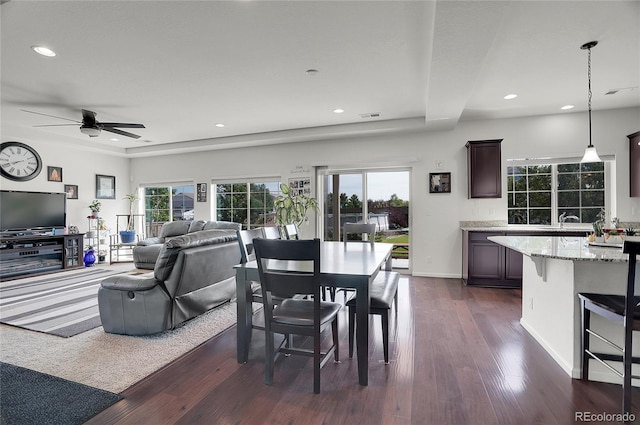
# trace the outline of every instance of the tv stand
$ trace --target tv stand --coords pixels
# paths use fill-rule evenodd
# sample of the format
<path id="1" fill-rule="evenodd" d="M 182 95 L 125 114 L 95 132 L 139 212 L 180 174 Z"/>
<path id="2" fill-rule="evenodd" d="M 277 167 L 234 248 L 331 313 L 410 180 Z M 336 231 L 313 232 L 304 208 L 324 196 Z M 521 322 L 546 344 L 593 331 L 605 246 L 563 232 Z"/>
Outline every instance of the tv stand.
<path id="1" fill-rule="evenodd" d="M 78 268 L 83 266 L 83 234 L 70 234 L 60 235 L 40 234 L 33 232 L 25 232 L 17 234 L 0 236 L 0 280 L 7 280 L 22 277 L 49 273 L 66 269 Z"/>

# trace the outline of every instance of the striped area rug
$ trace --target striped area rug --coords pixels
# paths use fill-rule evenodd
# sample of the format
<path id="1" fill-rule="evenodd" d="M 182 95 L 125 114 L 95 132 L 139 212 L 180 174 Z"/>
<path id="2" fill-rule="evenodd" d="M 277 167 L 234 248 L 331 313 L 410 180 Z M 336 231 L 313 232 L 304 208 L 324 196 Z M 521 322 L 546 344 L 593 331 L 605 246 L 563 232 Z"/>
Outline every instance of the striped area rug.
<path id="1" fill-rule="evenodd" d="M 51 274 L 34 278 L 30 278 L 4 282 L 0 282 L 0 322 L 5 324 L 64 337 L 69 337 L 97 327 L 101 325 L 98 307 L 97 294 L 101 281 L 106 277 L 123 273 L 122 270 L 115 270 L 96 268 L 78 270 Z"/>

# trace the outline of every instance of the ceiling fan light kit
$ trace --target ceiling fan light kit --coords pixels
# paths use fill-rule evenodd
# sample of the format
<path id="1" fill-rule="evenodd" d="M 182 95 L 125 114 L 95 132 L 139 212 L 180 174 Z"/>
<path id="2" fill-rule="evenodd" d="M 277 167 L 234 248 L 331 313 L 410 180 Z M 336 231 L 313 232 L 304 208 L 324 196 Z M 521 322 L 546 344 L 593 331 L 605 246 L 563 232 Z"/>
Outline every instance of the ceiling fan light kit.
<path id="1" fill-rule="evenodd" d="M 595 47 L 599 43 L 596 41 L 592 41 L 582 45 L 580 48 L 583 50 L 588 50 L 588 111 L 589 133 L 589 143 L 585 151 L 583 158 L 581 159 L 581 163 L 598 162 L 602 162 L 601 158 L 599 157 L 595 148 L 592 143 L 592 131 L 591 114 L 592 110 L 591 105 L 592 96 L 591 85 L 591 48 Z"/>

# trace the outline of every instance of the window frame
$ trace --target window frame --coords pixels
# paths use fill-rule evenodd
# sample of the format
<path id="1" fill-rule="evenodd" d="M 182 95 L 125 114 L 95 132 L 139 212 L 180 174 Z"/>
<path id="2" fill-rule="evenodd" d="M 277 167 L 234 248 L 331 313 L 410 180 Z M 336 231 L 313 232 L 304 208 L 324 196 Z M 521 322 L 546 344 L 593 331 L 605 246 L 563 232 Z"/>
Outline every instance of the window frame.
<path id="1" fill-rule="evenodd" d="M 512 196 L 513 192 L 509 186 L 509 178 L 514 175 L 509 173 L 509 168 L 521 166 L 525 167 L 539 165 L 547 165 L 551 166 L 551 222 L 548 226 L 556 226 L 560 224 L 559 221 L 560 210 L 566 207 L 558 207 L 558 166 L 564 164 L 573 164 L 580 163 L 580 158 L 572 157 L 564 158 L 517 159 L 507 159 L 506 175 L 507 197 Z M 611 155 L 601 155 L 604 165 L 604 207 L 609 217 L 616 217 L 615 198 L 616 183 L 615 176 L 615 156 Z M 513 223 L 509 223 L 509 211 L 520 208 L 512 208 L 508 206 L 509 199 L 507 198 L 507 223 L 510 225 L 531 225 L 529 215 L 527 213 L 527 224 Z M 591 224 L 591 222 L 582 222 L 578 223 L 572 222 L 567 225 L 580 225 Z M 528 212 L 531 208 L 527 205 L 526 209 Z M 528 198 L 529 192 L 529 187 L 526 192 Z M 575 208 L 585 208 L 580 205 Z M 585 190 L 580 188 L 581 194 Z"/>

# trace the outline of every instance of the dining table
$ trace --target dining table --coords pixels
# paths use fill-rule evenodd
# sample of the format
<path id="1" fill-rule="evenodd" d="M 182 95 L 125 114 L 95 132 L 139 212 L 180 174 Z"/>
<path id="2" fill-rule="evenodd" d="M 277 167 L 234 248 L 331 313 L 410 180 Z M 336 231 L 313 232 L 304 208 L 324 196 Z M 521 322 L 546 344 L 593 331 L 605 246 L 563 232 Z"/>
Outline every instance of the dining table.
<path id="1" fill-rule="evenodd" d="M 321 245 L 320 265 L 322 278 L 322 286 L 330 287 L 350 288 L 356 290 L 356 340 L 358 375 L 359 384 L 364 386 L 368 385 L 369 320 L 370 299 L 369 286 L 380 270 L 391 270 L 391 252 L 394 244 L 382 243 L 363 243 L 323 241 Z M 257 262 L 254 260 L 235 266 L 236 274 L 237 304 L 237 361 L 244 364 L 248 361 L 252 330 L 253 311 L 251 282 L 260 282 Z"/>

